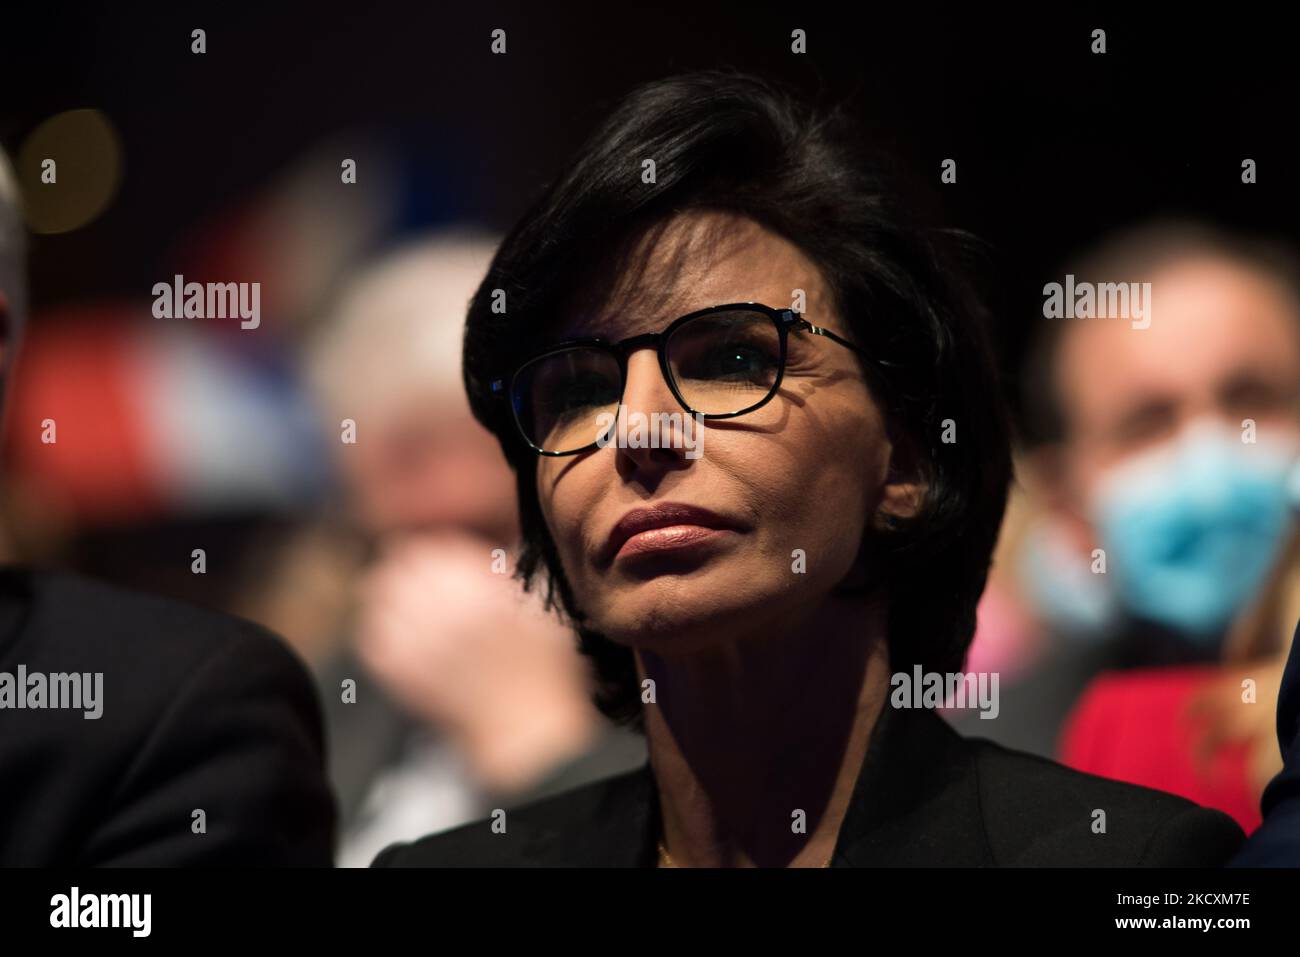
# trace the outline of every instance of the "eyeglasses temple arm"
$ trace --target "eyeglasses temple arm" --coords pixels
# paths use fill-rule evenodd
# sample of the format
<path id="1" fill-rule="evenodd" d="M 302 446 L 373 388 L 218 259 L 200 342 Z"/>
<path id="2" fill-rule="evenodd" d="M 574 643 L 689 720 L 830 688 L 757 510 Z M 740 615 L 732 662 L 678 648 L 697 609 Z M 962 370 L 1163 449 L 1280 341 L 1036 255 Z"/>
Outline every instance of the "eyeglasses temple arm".
<path id="1" fill-rule="evenodd" d="M 803 318 L 801 327 L 815 335 L 824 336 L 856 352 L 862 352 L 857 346 L 831 331 L 813 324 Z"/>

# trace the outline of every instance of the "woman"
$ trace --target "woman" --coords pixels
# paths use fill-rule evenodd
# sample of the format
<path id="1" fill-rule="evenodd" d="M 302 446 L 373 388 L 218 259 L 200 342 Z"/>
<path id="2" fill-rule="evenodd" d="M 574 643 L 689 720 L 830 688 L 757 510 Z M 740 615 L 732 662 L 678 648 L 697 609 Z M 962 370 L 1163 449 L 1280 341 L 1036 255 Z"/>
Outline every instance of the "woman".
<path id="1" fill-rule="evenodd" d="M 381 853 L 376 865 L 812 866 L 1066 864 L 1215 864 L 1229 857 L 1243 836 L 1227 817 L 1162 793 L 1077 774 L 1049 762 L 958 736 L 904 685 L 915 673 L 957 674 L 969 643 L 1010 480 L 1008 434 L 976 308 L 928 236 L 916 227 L 839 111 L 820 112 L 752 77 L 710 71 L 647 85 L 629 95 L 504 241 L 468 311 L 463 376 L 477 418 L 496 434 L 516 474 L 525 545 L 517 567 L 525 585 L 544 575 L 548 596 L 573 623 L 597 676 L 597 703 L 608 717 L 645 731 L 650 760 L 639 770 Z M 666 428 L 637 432 L 650 419 Z"/>

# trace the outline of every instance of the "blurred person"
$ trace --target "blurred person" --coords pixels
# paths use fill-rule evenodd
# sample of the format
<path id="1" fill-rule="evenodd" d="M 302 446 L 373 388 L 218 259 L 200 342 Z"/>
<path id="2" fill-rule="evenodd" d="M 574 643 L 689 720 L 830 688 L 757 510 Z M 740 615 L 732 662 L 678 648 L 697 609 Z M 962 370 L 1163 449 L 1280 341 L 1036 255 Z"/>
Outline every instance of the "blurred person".
<path id="1" fill-rule="evenodd" d="M 1242 839 L 1229 817 L 1165 793 L 1105 780 L 956 733 L 926 704 L 898 694 L 900 674 L 956 672 L 965 656 L 1012 475 L 1008 431 L 979 307 L 937 239 L 906 209 L 844 112 L 813 108 L 764 80 L 728 71 L 701 71 L 647 84 L 625 96 L 504 240 L 470 304 L 464 350 L 466 388 L 477 417 L 494 432 L 515 471 L 526 548 L 519 565 L 526 588 L 540 575 L 597 669 L 602 713 L 647 735 L 648 759 L 641 767 L 498 816 L 386 849 L 376 866 L 913 866 L 1221 864 Z M 612 440 L 619 415 L 678 414 L 666 441 Z M 628 157 L 655 156 L 659 179 L 648 186 Z M 945 417 L 956 414 L 959 441 L 944 441 Z M 1097 808 L 1107 809 L 1104 837 L 1095 832 Z M 509 315 L 492 308 L 504 293 Z"/>
<path id="2" fill-rule="evenodd" d="M 367 864 L 382 847 L 415 830 L 439 829 L 470 820 L 496 806 L 512 806 L 634 765 L 645 757 L 639 738 L 604 725 L 589 699 L 590 675 L 561 624 L 509 582 L 518 531 L 511 474 L 493 437 L 473 419 L 461 384 L 460 359 L 464 307 L 491 258 L 496 239 L 475 229 L 455 228 L 407 243 L 350 278 L 318 329 L 309 354 L 310 373 L 328 427 L 334 434 L 348 520 L 370 549 L 353 576 L 354 612 L 339 630 L 343 645 L 321 658 L 318 669 L 328 702 L 332 771 L 343 803 L 345 828 L 340 864 Z M 357 683 L 355 700 L 346 701 L 338 689 L 349 678 Z M 355 443 L 341 440 L 350 423 L 355 425 Z"/>
<path id="3" fill-rule="evenodd" d="M 180 602 L 115 588 L 71 573 L 12 563 L 0 568 L 0 775 L 7 784 L 0 793 L 0 866 L 330 866 L 332 859 L 336 809 L 324 771 L 320 705 L 306 669 L 276 636 L 253 624 Z M 3 320 L 3 371 L 6 384 L 13 372 L 26 311 L 22 228 L 16 186 L 6 158 L 0 153 L 0 316 Z M 41 421 L 10 416 L 9 429 L 42 429 Z M 78 434 L 66 430 L 57 437 L 62 446 L 78 443 Z"/>
<path id="4" fill-rule="evenodd" d="M 1036 441 L 1027 475 L 1047 508 L 1024 566 L 1046 620 L 1060 630 L 1056 650 L 1027 681 L 1005 691 L 1002 714 L 985 732 L 994 740 L 1056 756 L 1081 769 L 1172 791 L 1229 812 L 1248 830 L 1259 823 L 1259 794 L 1280 765 L 1271 728 L 1278 685 L 1300 603 L 1295 512 L 1288 504 L 1288 482 L 1300 453 L 1300 279 L 1291 249 L 1196 223 L 1166 222 L 1140 227 L 1106 241 L 1069 270 L 1075 284 L 1149 282 L 1148 313 L 1043 319 L 1029 369 L 1027 411 Z"/>

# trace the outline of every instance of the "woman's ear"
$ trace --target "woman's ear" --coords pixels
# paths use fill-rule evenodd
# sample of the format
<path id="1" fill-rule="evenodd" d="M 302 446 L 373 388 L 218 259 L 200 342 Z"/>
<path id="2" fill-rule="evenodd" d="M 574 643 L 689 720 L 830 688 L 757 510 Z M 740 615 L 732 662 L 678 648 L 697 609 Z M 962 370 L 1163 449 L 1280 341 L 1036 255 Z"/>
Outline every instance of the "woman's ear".
<path id="1" fill-rule="evenodd" d="M 922 509 L 928 489 L 927 483 L 923 480 L 919 457 L 909 440 L 891 440 L 890 457 L 869 521 L 870 533 L 864 536 L 851 570 L 837 587 L 840 594 L 859 594 L 877 589 L 885 579 L 888 571 L 884 537 L 872 533 L 891 533 L 901 523 L 916 516 Z"/>
<path id="2" fill-rule="evenodd" d="M 920 456 L 913 441 L 905 435 L 891 435 L 890 459 L 877 510 L 876 522 L 887 528 L 896 521 L 914 518 L 922 510 L 929 484 L 924 480 Z"/>

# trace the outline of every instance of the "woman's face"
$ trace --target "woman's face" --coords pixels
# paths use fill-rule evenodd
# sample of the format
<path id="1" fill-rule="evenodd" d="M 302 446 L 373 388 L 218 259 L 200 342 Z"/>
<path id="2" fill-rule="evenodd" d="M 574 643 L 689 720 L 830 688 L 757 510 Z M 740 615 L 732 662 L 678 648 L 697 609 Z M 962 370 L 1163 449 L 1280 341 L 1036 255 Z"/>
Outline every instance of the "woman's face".
<path id="1" fill-rule="evenodd" d="M 588 616 L 587 624 L 619 643 L 663 653 L 698 650 L 760 629 L 788 627 L 819 606 L 852 567 L 868 520 L 882 506 L 904 515 L 915 489 L 890 478 L 891 447 L 883 420 L 852 351 L 828 339 L 804 332 L 791 334 L 783 383 L 768 405 L 736 419 L 707 421 L 699 456 L 687 457 L 691 447 L 623 448 L 612 445 L 576 456 L 538 458 L 537 487 L 541 507 L 578 605 Z M 570 316 L 560 336 L 600 335 L 613 341 L 662 329 L 680 315 L 718 303 L 753 301 L 780 308 L 792 306 L 799 289 L 807 296 L 802 311 L 812 322 L 851 339 L 847 323 L 832 311 L 832 297 L 817 268 L 795 245 L 746 218 L 713 211 L 684 213 L 642 241 L 653 243 L 647 266 L 632 281 L 621 277 L 608 304 L 590 314 Z M 627 415 L 683 412 L 664 380 L 653 348 L 630 354 L 624 401 Z M 610 546 L 615 526 L 632 511 L 669 503 L 709 510 L 724 528 L 706 534 L 673 520 L 675 531 L 644 531 L 617 548 Z"/>

